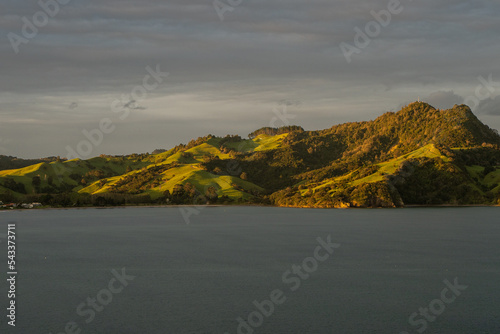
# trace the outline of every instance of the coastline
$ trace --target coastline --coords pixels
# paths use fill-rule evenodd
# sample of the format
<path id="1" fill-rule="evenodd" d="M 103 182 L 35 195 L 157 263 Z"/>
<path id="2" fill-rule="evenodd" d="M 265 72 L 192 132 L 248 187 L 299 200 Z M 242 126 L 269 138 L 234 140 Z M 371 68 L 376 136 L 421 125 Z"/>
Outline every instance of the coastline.
<path id="1" fill-rule="evenodd" d="M 216 204 L 206 204 L 196 205 L 192 204 L 168 205 L 132 205 L 110 206 L 92 206 L 70 207 L 46 207 L 32 208 L 28 209 L 24 208 L 2 209 L 0 212 L 24 211 L 43 210 L 67 210 L 90 209 L 116 209 L 139 208 L 179 208 L 194 207 L 198 208 L 223 207 L 267 207 L 278 208 L 301 209 L 316 209 L 323 210 L 336 209 L 341 210 L 352 209 L 356 210 L 371 209 L 398 209 L 421 208 L 460 208 L 483 207 L 500 207 L 500 205 L 474 204 L 458 205 L 450 204 L 428 205 L 421 205 L 415 204 L 405 205 L 401 207 L 335 207 L 329 208 L 293 206 L 280 206 L 256 204 L 236 204 L 232 205 Z"/>

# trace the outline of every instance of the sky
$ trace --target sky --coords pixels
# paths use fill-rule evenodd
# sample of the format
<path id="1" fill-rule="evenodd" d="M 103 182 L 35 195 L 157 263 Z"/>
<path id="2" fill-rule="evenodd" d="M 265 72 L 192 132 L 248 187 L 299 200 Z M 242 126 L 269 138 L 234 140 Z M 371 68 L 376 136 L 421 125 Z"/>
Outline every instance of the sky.
<path id="1" fill-rule="evenodd" d="M 158 148 L 166 149 L 204 135 L 246 134 L 265 126 L 301 125 L 306 130 L 324 129 L 340 123 L 373 119 L 387 111 L 397 111 L 403 106 L 419 99 L 441 109 L 451 108 L 455 104 L 467 103 L 481 120 L 493 128 L 500 129 L 500 2 L 492 0 L 300 0 L 58 0 L 22 1 L 16 0 L 0 0 L 0 154 L 29 158 L 52 156 L 88 158 L 102 154 L 125 154 L 150 152 Z"/>

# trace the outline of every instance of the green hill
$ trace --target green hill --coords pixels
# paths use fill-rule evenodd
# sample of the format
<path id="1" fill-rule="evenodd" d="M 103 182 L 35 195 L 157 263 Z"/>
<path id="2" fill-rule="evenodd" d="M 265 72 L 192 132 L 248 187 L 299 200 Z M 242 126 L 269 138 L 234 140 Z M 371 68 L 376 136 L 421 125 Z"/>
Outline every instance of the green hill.
<path id="1" fill-rule="evenodd" d="M 373 121 L 347 123 L 316 131 L 305 131 L 301 127 L 263 128 L 252 132 L 247 139 L 236 136 L 217 137 L 209 135 L 167 150 L 156 150 L 157 154 L 135 154 L 127 156 L 102 156 L 86 160 L 63 161 L 59 159 L 41 162 L 20 168 L 0 171 L 0 201 L 36 201 L 55 206 L 110 205 L 149 203 L 165 204 L 250 203 L 304 207 L 394 207 L 406 205 L 439 205 L 498 204 L 500 197 L 500 138 L 498 132 L 481 123 L 466 105 L 457 105 L 447 110 L 438 110 L 425 103 L 415 102 L 396 112 L 385 113 Z"/>
<path id="2" fill-rule="evenodd" d="M 10 156 L 0 155 L 0 170 L 15 169 L 21 168 L 36 164 L 43 162 L 50 162 L 57 161 L 60 159 L 57 157 L 50 157 L 39 159 L 23 159 L 15 157 Z"/>

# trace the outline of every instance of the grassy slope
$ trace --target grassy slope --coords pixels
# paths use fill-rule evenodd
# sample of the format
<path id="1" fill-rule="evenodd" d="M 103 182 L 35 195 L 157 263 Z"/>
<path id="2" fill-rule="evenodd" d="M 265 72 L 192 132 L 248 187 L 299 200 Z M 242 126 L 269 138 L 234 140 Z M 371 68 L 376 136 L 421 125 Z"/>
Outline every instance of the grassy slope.
<path id="1" fill-rule="evenodd" d="M 492 172 L 485 176 L 484 180 L 483 181 L 488 187 L 492 187 L 493 185 L 497 185 L 494 189 L 493 187 L 493 191 L 498 192 L 500 192 L 500 166 L 498 167 L 497 167 L 496 171 Z"/>
<path id="2" fill-rule="evenodd" d="M 224 175 L 215 175 L 200 169 L 199 164 L 186 164 L 179 167 L 172 168 L 161 174 L 161 185 L 151 188 L 147 191 L 153 199 L 159 197 L 168 189 L 171 193 L 176 184 L 184 184 L 188 182 L 194 185 L 200 192 L 204 193 L 209 186 L 214 186 L 217 190 L 219 196 L 227 195 L 231 198 L 236 199 L 240 198 L 247 199 L 251 197 L 251 195 L 233 188 L 232 184 L 235 184 L 247 190 L 263 191 L 263 189 L 251 183 L 236 177 Z M 106 183 L 102 188 L 100 185 L 100 181 L 96 181 L 89 186 L 80 190 L 79 193 L 84 193 L 97 194 L 109 192 L 111 186 L 122 178 L 122 176 L 115 177 L 104 179 Z M 127 174 L 137 173 L 134 171 Z"/>
<path id="3" fill-rule="evenodd" d="M 69 161 L 61 162 L 41 163 L 18 169 L 0 171 L 0 182 L 7 177 L 15 181 L 24 185 L 28 194 L 33 192 L 32 177 L 39 176 L 41 180 L 41 187 L 47 186 L 49 177 L 52 177 L 54 185 L 58 186 L 64 183 L 78 187 L 78 183 L 68 176 L 73 174 L 83 175 L 92 170 L 99 169 L 111 172 L 117 174 L 124 174 L 128 166 L 133 169 L 149 165 L 149 163 L 128 159 L 121 160 L 118 158 L 105 158 L 98 157 L 82 161 L 77 159 Z M 3 186 L 0 191 L 3 191 Z"/>
<path id="4" fill-rule="evenodd" d="M 270 150 L 278 148 L 283 140 L 288 134 L 288 133 L 272 136 L 262 134 L 252 139 L 244 140 L 238 142 L 234 142 L 226 143 L 225 145 L 230 148 L 234 149 L 236 151 L 245 153 L 263 151 Z"/>
<path id="5" fill-rule="evenodd" d="M 346 180 L 351 181 L 347 183 L 352 186 L 357 186 L 364 183 L 373 183 L 383 181 L 385 175 L 394 174 L 402 163 L 408 159 L 417 158 L 439 158 L 446 162 L 450 162 L 450 158 L 442 154 L 432 143 L 421 148 L 409 153 L 382 163 L 377 164 L 378 170 L 372 174 L 355 180 L 351 180 L 351 176 L 357 171 L 354 171 L 345 175 L 324 181 L 312 188 L 313 192 L 329 186 L 334 188 L 336 184 Z M 480 166 L 466 166 L 469 175 L 480 180 L 480 182 L 489 187 L 496 185 L 498 186 L 493 189 L 495 191 L 500 191 L 500 166 L 494 171 L 483 177 L 482 173 L 485 167 Z M 478 186 L 478 185 L 471 182 L 469 185 L 484 195 L 484 193 Z M 303 189 L 300 194 L 303 195 L 309 190 Z M 337 189 L 332 189 L 330 193 L 335 193 Z"/>
<path id="6" fill-rule="evenodd" d="M 254 142 L 259 145 L 253 150 L 256 151 L 262 151 L 276 149 L 278 148 L 283 140 L 288 134 L 286 132 L 285 134 L 275 135 L 277 136 L 272 136 L 260 135 L 253 139 Z"/>
<path id="7" fill-rule="evenodd" d="M 176 184 L 184 184 L 188 182 L 192 184 L 202 193 L 210 186 L 214 186 L 220 196 L 226 195 L 233 199 L 249 199 L 252 195 L 234 188 L 233 183 L 247 191 L 257 191 L 262 192 L 264 189 L 252 183 L 231 175 L 216 175 L 201 169 L 200 163 L 205 155 L 218 156 L 221 160 L 230 159 L 229 154 L 222 153 L 218 148 L 220 138 L 213 138 L 204 143 L 185 151 L 192 154 L 194 158 L 184 157 L 182 152 L 178 152 L 174 154 L 169 151 L 155 155 L 148 161 L 162 161 L 158 164 L 166 164 L 177 162 L 180 166 L 169 169 L 161 174 L 161 185 L 151 188 L 147 191 L 153 199 L 161 196 L 164 191 L 168 190 L 171 192 Z M 270 136 L 262 135 L 257 137 L 252 140 L 243 140 L 239 142 L 228 143 L 226 146 L 242 152 L 262 151 L 277 148 L 280 144 L 286 134 L 276 136 Z M 107 183 L 101 187 L 101 180 L 97 181 L 86 187 L 78 190 L 81 193 L 97 194 L 110 192 L 110 186 L 114 184 L 125 176 L 139 171 L 133 171 L 119 176 L 103 179 Z"/>
<path id="8" fill-rule="evenodd" d="M 448 162 L 449 158 L 441 154 L 441 153 L 432 143 L 421 148 L 407 154 L 401 156 L 397 158 L 378 164 L 379 170 L 373 174 L 357 180 L 352 183 L 353 186 L 363 183 L 370 183 L 382 181 L 384 179 L 384 175 L 390 174 L 394 174 L 402 163 L 408 159 L 421 158 L 440 158 L 444 161 Z"/>
<path id="9" fill-rule="evenodd" d="M 217 156 L 222 160 L 227 159 L 229 158 L 229 154 L 225 154 L 220 151 L 215 145 L 217 144 L 211 139 L 209 142 L 196 146 L 186 151 L 187 153 L 191 153 L 194 155 L 194 159 L 200 162 L 202 161 L 204 155 L 208 155 Z"/>
<path id="10" fill-rule="evenodd" d="M 439 157 L 445 161 L 449 161 L 449 158 L 441 154 L 441 153 L 432 143 L 421 148 L 409 153 L 382 163 L 377 164 L 378 170 L 372 174 L 349 182 L 350 185 L 355 186 L 364 183 L 372 183 L 384 180 L 384 175 L 390 174 L 394 174 L 402 163 L 408 159 L 425 157 L 430 158 L 434 158 Z M 325 180 L 313 188 L 313 191 L 315 191 L 328 186 L 332 186 L 345 180 L 349 180 L 355 171 L 338 177 Z M 301 192 L 302 196 L 308 190 L 302 190 Z"/>
<path id="11" fill-rule="evenodd" d="M 492 189 L 496 192 L 500 192 L 500 166 L 497 166 L 495 171 L 491 172 L 484 176 L 483 172 L 485 168 L 481 166 L 474 165 L 472 166 L 466 166 L 468 172 L 471 177 L 477 179 L 481 183 L 489 188 L 495 185 L 497 186 Z"/>

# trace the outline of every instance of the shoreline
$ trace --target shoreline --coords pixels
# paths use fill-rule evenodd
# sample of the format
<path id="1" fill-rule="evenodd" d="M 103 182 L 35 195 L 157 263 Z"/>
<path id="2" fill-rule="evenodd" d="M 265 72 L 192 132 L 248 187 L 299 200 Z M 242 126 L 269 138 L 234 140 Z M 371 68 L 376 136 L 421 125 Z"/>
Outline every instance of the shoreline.
<path id="1" fill-rule="evenodd" d="M 405 205 L 401 207 L 347 207 L 331 208 L 311 207 L 279 206 L 255 204 L 237 204 L 233 205 L 215 204 L 202 204 L 198 205 L 190 204 L 168 205 L 164 205 L 132 205 L 110 206 L 92 206 L 70 207 L 45 207 L 25 209 L 27 208 L 1 209 L 0 212 L 22 211 L 45 210 L 63 210 L 86 209 L 116 209 L 139 208 L 181 208 L 192 207 L 196 208 L 236 207 L 266 207 L 277 208 L 300 209 L 312 209 L 327 210 L 331 209 L 338 210 L 355 209 L 353 210 L 374 209 L 397 209 L 420 208 L 460 208 L 483 207 L 500 207 L 500 205 L 474 204 L 458 205 L 450 204 L 428 205 L 421 205 L 415 204 Z"/>

